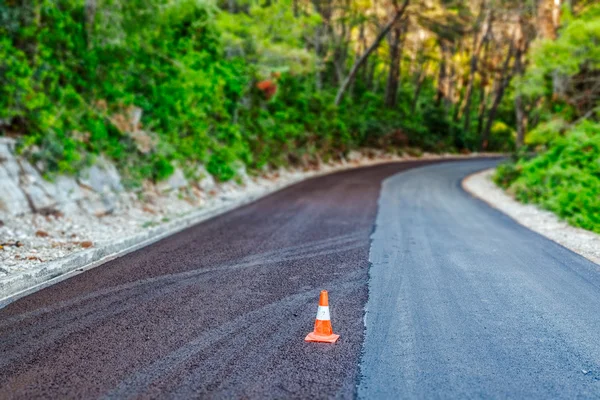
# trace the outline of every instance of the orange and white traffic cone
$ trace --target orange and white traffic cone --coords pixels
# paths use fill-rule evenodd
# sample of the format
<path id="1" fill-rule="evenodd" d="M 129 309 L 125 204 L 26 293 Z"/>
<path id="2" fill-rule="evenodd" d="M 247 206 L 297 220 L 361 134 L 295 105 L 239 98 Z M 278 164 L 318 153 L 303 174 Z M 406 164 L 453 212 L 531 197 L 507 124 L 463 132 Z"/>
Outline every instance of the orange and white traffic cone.
<path id="1" fill-rule="evenodd" d="M 323 342 L 332 343 L 336 342 L 339 337 L 339 335 L 333 333 L 330 318 L 328 299 L 328 292 L 324 289 L 320 294 L 319 306 L 315 323 L 314 331 L 309 333 L 304 340 L 310 342 Z"/>

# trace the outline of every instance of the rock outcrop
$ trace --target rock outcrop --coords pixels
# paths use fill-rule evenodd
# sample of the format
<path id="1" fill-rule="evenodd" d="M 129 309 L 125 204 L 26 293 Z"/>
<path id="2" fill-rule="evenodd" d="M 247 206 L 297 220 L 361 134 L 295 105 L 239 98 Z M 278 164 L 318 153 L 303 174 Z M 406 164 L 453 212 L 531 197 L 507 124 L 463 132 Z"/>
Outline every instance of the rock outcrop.
<path id="1" fill-rule="evenodd" d="M 100 156 L 93 165 L 80 171 L 76 176 L 59 175 L 51 181 L 44 179 L 43 172 L 15 152 L 15 139 L 0 137 L 0 221 L 13 217 L 29 214 L 40 214 L 44 215 L 82 213 L 99 217 L 108 215 L 123 207 L 127 208 L 136 194 L 126 191 L 116 168 L 110 161 Z M 169 193 L 182 192 L 186 198 L 199 202 L 208 194 L 220 189 L 224 191 L 235 182 L 225 185 L 219 185 L 203 166 L 197 166 L 196 176 L 188 180 L 181 168 L 176 168 L 173 174 L 167 179 L 157 183 L 143 182 L 143 198 L 150 199 L 157 195 L 165 195 Z M 243 166 L 238 166 L 236 182 L 244 185 L 252 181 Z"/>
<path id="2" fill-rule="evenodd" d="M 111 213 L 118 205 L 119 196 L 124 191 L 120 176 L 115 167 L 105 159 L 101 158 L 92 166 L 81 171 L 77 177 L 73 177 L 61 175 L 51 182 L 44 179 L 41 172 L 25 159 L 15 153 L 15 140 L 10 138 L 0 137 L 0 219 L 32 213 L 46 214 L 67 213 L 78 211 L 95 215 L 105 215 Z"/>

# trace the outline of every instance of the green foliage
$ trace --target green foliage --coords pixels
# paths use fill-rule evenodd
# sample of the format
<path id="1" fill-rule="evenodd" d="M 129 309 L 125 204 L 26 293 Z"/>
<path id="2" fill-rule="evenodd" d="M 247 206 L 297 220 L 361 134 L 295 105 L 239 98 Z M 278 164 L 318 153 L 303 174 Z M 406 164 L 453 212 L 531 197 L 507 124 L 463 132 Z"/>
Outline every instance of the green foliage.
<path id="1" fill-rule="evenodd" d="M 556 40 L 544 40 L 536 43 L 531 54 L 532 64 L 517 88 L 525 95 L 537 100 L 539 106 L 531 115 L 533 119 L 539 121 L 528 133 L 525 140 L 528 148 L 541 152 L 533 157 L 527 155 L 524 150 L 511 161 L 498 167 L 494 178 L 497 184 L 513 193 L 518 200 L 537 204 L 554 212 L 575 226 L 600 232 L 600 124 L 586 118 L 594 118 L 600 99 L 600 92 L 589 83 L 596 81 L 600 70 L 600 6 L 596 4 L 586 8 L 575 18 L 566 7 L 563 11 L 563 25 Z"/>
<path id="2" fill-rule="evenodd" d="M 494 149 L 506 152 L 514 149 L 514 141 L 515 133 L 514 129 L 510 128 L 507 124 L 501 121 L 495 121 L 492 125 L 491 131 L 490 142 L 489 146 Z"/>
<path id="3" fill-rule="evenodd" d="M 516 89 L 537 104 L 531 115 L 533 120 L 541 122 L 540 127 L 535 127 L 526 141 L 536 145 L 547 143 L 562 129 L 564 122 L 587 116 L 590 110 L 597 106 L 600 99 L 600 90 L 595 83 L 600 75 L 600 4 L 591 4 L 583 9 L 577 16 L 573 15 L 568 7 L 564 7 L 561 19 L 562 25 L 556 40 L 545 39 L 534 42 L 529 56 L 530 64 L 525 75 L 516 84 Z"/>
<path id="4" fill-rule="evenodd" d="M 245 1 L 248 12 L 233 13 L 223 12 L 218 14 L 217 24 L 222 34 L 222 42 L 227 54 L 242 56 L 256 63 L 261 76 L 266 77 L 273 71 L 288 72 L 295 74 L 311 73 L 315 68 L 314 55 L 305 49 L 303 41 L 304 37 L 313 33 L 314 29 L 321 20 L 319 15 L 313 12 L 308 14 L 294 15 L 294 0 L 282 0 L 271 2 L 269 6 L 265 6 L 265 2 L 256 0 Z"/>
<path id="5" fill-rule="evenodd" d="M 531 55 L 532 65 L 528 70 L 523 83 L 523 90 L 530 95 L 545 95 L 553 93 L 548 80 L 554 74 L 565 76 L 573 76 L 587 68 L 600 69 L 600 5 L 596 4 L 588 8 L 576 18 L 571 15 L 568 8 L 564 8 L 563 19 L 564 27 L 556 41 L 547 39 L 535 43 Z"/>
<path id="6" fill-rule="evenodd" d="M 557 214 L 573 225 L 600 233 L 600 124 L 584 121 L 568 131 L 565 136 L 556 138 L 548 150 L 531 159 L 522 159 L 499 166 L 494 179 L 496 183 L 512 192 L 518 200 L 528 203 L 535 203 Z"/>
<path id="7" fill-rule="evenodd" d="M 242 164 L 253 170 L 292 163 L 307 163 L 338 157 L 357 147 L 370 146 L 396 150 L 408 147 L 431 151 L 449 151 L 479 147 L 477 132 L 463 132 L 446 104 L 435 102 L 436 81 L 426 78 L 418 101 L 414 105 L 415 82 L 403 77 L 396 107 L 390 109 L 383 104 L 386 61 L 373 57 L 371 79 L 365 70 L 339 108 L 333 105 L 339 83 L 332 60 L 335 49 L 323 45 L 322 60 L 318 63 L 313 41 L 316 29 L 325 23 L 312 6 L 295 13 L 293 0 L 239 0 L 233 13 L 220 10 L 215 0 L 96 0 L 96 10 L 91 16 L 81 0 L 26 0 L 19 2 L 0 2 L 0 133 L 19 137 L 21 151 L 43 166 L 50 173 L 75 173 L 101 155 L 115 161 L 129 185 L 138 185 L 144 179 L 162 180 L 180 166 L 190 177 L 201 163 L 220 180 L 232 179 Z M 347 22 L 349 31 L 366 21 L 370 2 L 352 2 Z M 512 139 L 507 126 L 493 131 L 491 145 L 500 148 Z M 354 46 L 348 45 L 346 65 L 356 58 Z M 317 67 L 322 74 L 322 86 L 318 91 L 315 76 Z M 274 90 L 270 95 L 256 86 L 265 82 Z M 427 46 L 435 46 L 435 40 L 430 39 Z"/>
<path id="8" fill-rule="evenodd" d="M 528 132 L 526 139 L 526 144 L 533 146 L 541 146 L 546 145 L 553 142 L 560 137 L 560 133 L 565 127 L 566 129 L 567 123 L 561 118 L 556 118 L 547 122 L 543 122 L 533 129 Z"/>
<path id="9" fill-rule="evenodd" d="M 133 179 L 163 179 L 174 171 L 173 163 L 178 161 L 207 162 L 213 153 L 223 154 L 224 136 L 238 102 L 252 80 L 252 68 L 241 60 L 224 60 L 220 36 L 214 21 L 216 9 L 212 3 L 192 0 L 173 2 L 158 0 L 146 2 L 106 2 L 96 16 L 94 36 L 88 37 L 83 22 L 83 2 L 62 1 L 43 1 L 36 12 L 40 13 L 38 27 L 30 26 L 30 16 L 22 16 L 22 29 L 14 29 L 11 36 L 0 41 L 2 88 L 1 119 L 11 122 L 4 132 L 27 133 L 22 142 L 23 149 L 32 153 L 33 158 L 44 162 L 50 171 L 74 172 L 93 159 L 84 155 L 105 153 L 115 160 Z M 141 107 L 143 113 L 142 126 L 158 135 L 158 143 L 148 152 L 138 151 L 127 122 L 131 106 Z M 229 148 L 240 158 L 246 149 L 237 144 Z M 32 44 L 20 47 L 32 49 L 29 55 L 13 46 L 24 41 Z M 226 179 L 232 174 L 223 168 L 219 178 Z M 32 29 L 39 31 L 35 35 L 29 34 Z"/>

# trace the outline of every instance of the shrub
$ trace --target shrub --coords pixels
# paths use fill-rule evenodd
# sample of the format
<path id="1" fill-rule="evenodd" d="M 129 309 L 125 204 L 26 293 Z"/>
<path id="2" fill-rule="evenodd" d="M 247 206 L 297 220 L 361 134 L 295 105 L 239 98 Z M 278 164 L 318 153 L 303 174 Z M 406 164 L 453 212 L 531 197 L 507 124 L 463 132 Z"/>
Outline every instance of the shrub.
<path id="1" fill-rule="evenodd" d="M 600 233 L 600 123 L 585 121 L 566 131 L 565 137 L 557 137 L 544 152 L 531 159 L 522 159 L 502 165 L 497 169 L 494 179 L 496 183 L 512 192 L 518 200 L 528 203 L 535 203 L 555 213 L 573 225 Z"/>

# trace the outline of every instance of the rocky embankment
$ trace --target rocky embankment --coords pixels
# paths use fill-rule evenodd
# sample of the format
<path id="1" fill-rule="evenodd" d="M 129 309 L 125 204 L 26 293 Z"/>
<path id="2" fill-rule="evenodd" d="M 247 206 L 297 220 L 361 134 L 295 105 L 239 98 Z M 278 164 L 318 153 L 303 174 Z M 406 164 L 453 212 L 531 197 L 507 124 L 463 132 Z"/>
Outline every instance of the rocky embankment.
<path id="1" fill-rule="evenodd" d="M 159 183 L 145 182 L 138 190 L 126 190 L 114 165 L 101 157 L 93 166 L 79 172 L 76 176 L 60 176 L 51 182 L 44 179 L 40 170 L 16 154 L 14 140 L 0 137 L 0 299 L 7 299 L 70 272 L 97 265 L 108 258 L 120 255 L 203 220 L 263 196 L 285 186 L 309 177 L 339 170 L 385 162 L 413 160 L 417 157 L 392 155 L 370 149 L 350 153 L 345 159 L 329 164 L 322 163 L 296 168 L 266 171 L 260 176 L 248 176 L 242 167 L 235 182 L 218 183 L 200 166 L 197 175 L 199 180 L 189 181 L 179 169 L 167 180 Z M 438 159 L 458 156 L 425 154 L 418 159 Z M 472 154 L 461 157 L 478 157 L 483 155 Z"/>
<path id="2" fill-rule="evenodd" d="M 0 137 L 0 277 L 41 263 L 59 258 L 79 250 L 100 245 L 116 238 L 134 234 L 141 229 L 155 226 L 219 200 L 225 200 L 254 182 L 241 170 L 242 185 L 230 183 L 218 185 L 207 172 L 201 181 L 191 183 L 186 180 L 181 170 L 177 170 L 167 181 L 156 184 L 146 182 L 140 190 L 124 190 L 118 170 L 109 162 L 101 157 L 93 166 L 81 171 L 77 176 L 59 176 L 51 182 L 43 178 L 42 171 L 15 153 L 15 140 Z"/>

